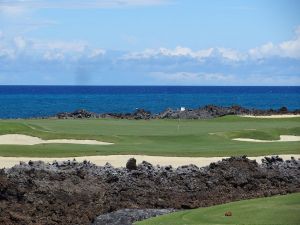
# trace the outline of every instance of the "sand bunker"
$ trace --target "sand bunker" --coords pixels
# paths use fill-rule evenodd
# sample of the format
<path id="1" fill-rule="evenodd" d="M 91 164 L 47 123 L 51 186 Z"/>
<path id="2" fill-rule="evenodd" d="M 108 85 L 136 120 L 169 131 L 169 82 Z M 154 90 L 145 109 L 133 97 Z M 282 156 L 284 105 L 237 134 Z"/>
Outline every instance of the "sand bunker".
<path id="1" fill-rule="evenodd" d="M 65 139 L 44 140 L 40 138 L 26 135 L 16 134 L 8 134 L 4 135 L 0 135 L 0 145 L 28 145 L 47 144 L 55 143 L 66 144 L 76 144 L 95 145 L 110 145 L 114 143 L 103 142 L 94 140 L 85 140 Z"/>
<path id="2" fill-rule="evenodd" d="M 31 160 L 36 161 L 40 160 L 46 162 L 52 163 L 54 161 L 63 161 L 76 159 L 77 161 L 81 162 L 85 160 L 89 161 L 99 166 L 104 166 L 107 162 L 116 167 L 125 167 L 127 160 L 132 157 L 136 159 L 138 164 L 144 161 L 149 162 L 154 165 L 159 165 L 164 166 L 171 165 L 174 167 L 185 165 L 193 164 L 199 167 L 208 166 L 211 162 L 216 162 L 225 158 L 230 158 L 228 157 L 170 157 L 158 156 L 136 155 L 109 155 L 105 156 L 89 156 L 79 157 L 57 158 L 44 158 L 22 157 L 0 157 L 0 168 L 4 168 L 4 167 L 8 168 L 20 163 L 20 161 L 27 162 Z M 300 158 L 300 155 L 295 154 L 293 155 L 278 155 L 285 160 L 291 159 L 292 156 L 296 158 Z M 266 156 L 259 156 L 255 157 L 247 157 L 250 159 L 255 160 L 259 163 Z"/>
<path id="3" fill-rule="evenodd" d="M 247 138 L 238 138 L 232 139 L 237 141 L 254 142 L 261 142 L 265 143 L 272 142 L 291 142 L 300 141 L 300 136 L 286 135 L 280 135 L 280 139 L 278 140 L 263 140 Z"/>
<path id="4" fill-rule="evenodd" d="M 241 115 L 240 117 L 255 118 L 268 118 L 272 119 L 277 118 L 291 118 L 300 117 L 300 115 L 288 114 L 286 115 L 274 115 L 262 116 L 246 115 Z"/>

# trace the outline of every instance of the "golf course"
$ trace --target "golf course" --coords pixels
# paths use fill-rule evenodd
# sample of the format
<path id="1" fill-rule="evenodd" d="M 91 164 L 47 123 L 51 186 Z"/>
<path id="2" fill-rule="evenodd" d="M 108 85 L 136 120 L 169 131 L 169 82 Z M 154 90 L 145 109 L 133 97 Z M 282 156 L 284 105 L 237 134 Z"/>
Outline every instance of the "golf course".
<path id="1" fill-rule="evenodd" d="M 283 196 L 278 196 L 239 201 L 210 207 L 199 208 L 192 210 L 182 211 L 149 219 L 144 221 L 135 223 L 137 225 L 210 225 L 208 224 L 215 225 L 236 224 L 251 225 L 298 225 L 300 221 L 300 193 L 296 193 Z M 225 216 L 224 214 L 229 211 L 232 213 L 232 216 Z"/>
<path id="2" fill-rule="evenodd" d="M 217 157 L 243 155 L 252 156 L 259 156 L 277 154 L 300 154 L 300 141 L 275 141 L 280 139 L 280 135 L 300 136 L 300 117 L 275 119 L 258 118 L 249 118 L 234 116 L 226 116 L 209 120 L 132 120 L 110 119 L 68 119 L 64 120 L 54 119 L 32 119 L 0 120 L 0 135 L 15 134 L 27 135 L 33 137 L 37 137 L 43 140 L 67 139 L 86 140 L 94 140 L 111 143 L 106 145 L 81 144 L 59 143 L 44 143 L 32 145 L 0 144 L 0 156 L 21 157 L 70 157 L 104 155 L 135 155 L 193 157 Z M 266 140 L 270 142 L 255 142 L 232 140 L 238 138 L 247 138 L 259 140 Z"/>
<path id="3" fill-rule="evenodd" d="M 140 120 L 116 119 L 22 119 L 0 120 L 0 166 L 7 167 L 15 165 L 21 160 L 25 161 L 34 160 L 42 160 L 46 162 L 73 157 L 80 161 L 87 160 L 93 161 L 96 157 L 107 156 L 98 165 L 103 165 L 108 161 L 114 165 L 122 168 L 126 171 L 125 165 L 130 155 L 134 157 L 139 161 L 159 162 L 160 166 L 171 165 L 175 166 L 194 164 L 200 167 L 219 160 L 223 157 L 246 155 L 252 157 L 271 155 L 293 156 L 298 157 L 300 153 L 300 117 L 268 118 L 252 118 L 236 116 L 226 116 L 207 120 L 190 120 L 162 119 Z M 186 210 L 152 218 L 134 223 L 138 225 L 210 225 L 241 224 L 248 225 L 252 224 L 257 225 L 295 225 L 300 223 L 300 194 L 296 193 L 283 196 L 277 196 L 238 201 L 225 204 Z M 224 213 L 230 211 L 233 215 L 225 217 Z M 271 196 L 282 192 L 271 192 Z M 201 160 L 210 160 L 203 164 Z M 246 171 L 256 171 L 256 169 L 250 169 Z M 159 159 L 164 161 L 157 161 L 152 158 Z M 199 190 L 193 192 L 200 194 Z M 240 170 L 245 168 L 240 166 Z"/>

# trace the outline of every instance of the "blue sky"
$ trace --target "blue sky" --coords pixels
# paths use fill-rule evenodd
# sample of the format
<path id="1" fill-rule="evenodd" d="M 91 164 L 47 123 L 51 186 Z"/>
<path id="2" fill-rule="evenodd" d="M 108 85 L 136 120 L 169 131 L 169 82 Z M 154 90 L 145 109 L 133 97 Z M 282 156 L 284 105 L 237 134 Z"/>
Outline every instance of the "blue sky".
<path id="1" fill-rule="evenodd" d="M 260 0 L 244 1 L 230 0 L 226 1 L 218 0 L 203 1 L 199 0 L 88 0 L 84 1 L 74 0 L 0 0 L 0 84 L 36 84 L 128 85 L 300 85 L 300 0 Z"/>

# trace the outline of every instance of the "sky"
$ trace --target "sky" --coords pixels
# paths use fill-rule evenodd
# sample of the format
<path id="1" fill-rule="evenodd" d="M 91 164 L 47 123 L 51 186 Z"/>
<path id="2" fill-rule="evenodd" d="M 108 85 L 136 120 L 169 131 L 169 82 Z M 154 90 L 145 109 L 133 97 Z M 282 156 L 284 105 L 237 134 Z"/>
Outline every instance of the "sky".
<path id="1" fill-rule="evenodd" d="M 0 85 L 197 85 L 273 85 L 300 86 L 300 0 L 206 0 L 75 0 L 0 0 Z"/>

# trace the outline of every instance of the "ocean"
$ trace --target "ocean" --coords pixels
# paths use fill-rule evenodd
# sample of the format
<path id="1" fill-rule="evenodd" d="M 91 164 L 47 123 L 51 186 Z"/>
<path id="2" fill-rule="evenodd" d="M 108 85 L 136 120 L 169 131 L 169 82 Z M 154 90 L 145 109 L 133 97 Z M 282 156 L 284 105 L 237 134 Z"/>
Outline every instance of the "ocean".
<path id="1" fill-rule="evenodd" d="M 239 105 L 249 108 L 267 109 L 271 108 L 275 109 L 284 106 L 291 110 L 300 108 L 300 87 L 269 87 L 222 86 L 0 86 L 0 118 L 24 118 L 50 116 L 60 112 L 70 112 L 79 109 L 84 109 L 98 113 L 111 112 L 131 112 L 138 108 L 143 108 L 155 113 L 159 112 L 167 108 L 178 108 L 182 107 L 191 108 L 197 108 L 208 104 L 212 104 L 222 106 Z"/>

